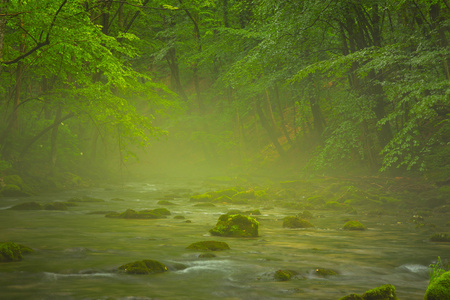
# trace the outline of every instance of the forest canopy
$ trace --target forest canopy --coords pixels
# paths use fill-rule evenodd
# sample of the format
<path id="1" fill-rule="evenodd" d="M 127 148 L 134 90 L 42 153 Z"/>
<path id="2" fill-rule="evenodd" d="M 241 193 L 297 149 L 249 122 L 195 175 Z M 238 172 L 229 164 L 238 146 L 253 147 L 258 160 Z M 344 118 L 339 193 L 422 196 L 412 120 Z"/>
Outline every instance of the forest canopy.
<path id="1" fill-rule="evenodd" d="M 123 164 L 132 157 L 148 162 L 147 168 L 169 161 L 176 165 L 198 166 L 202 164 L 251 169 L 286 162 L 294 169 L 322 172 L 326 170 L 381 172 L 423 174 L 442 181 L 449 175 L 450 107 L 450 6 L 448 0 L 328 0 L 280 1 L 258 0 L 125 0 L 121 1 L 105 0 L 0 0 L 0 174 L 14 168 L 31 176 L 55 176 L 62 172 L 81 173 Z"/>

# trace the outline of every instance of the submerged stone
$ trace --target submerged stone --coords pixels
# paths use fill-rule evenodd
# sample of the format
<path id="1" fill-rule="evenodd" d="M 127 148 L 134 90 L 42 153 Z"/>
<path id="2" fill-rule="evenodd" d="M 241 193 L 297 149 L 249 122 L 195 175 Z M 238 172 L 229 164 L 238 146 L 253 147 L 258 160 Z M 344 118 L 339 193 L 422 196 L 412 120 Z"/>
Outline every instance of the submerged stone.
<path id="1" fill-rule="evenodd" d="M 168 271 L 168 268 L 164 264 L 159 262 L 155 260 L 141 260 L 143 261 L 138 261 L 126 264 L 119 267 L 118 269 L 128 274 L 146 274 L 159 273 L 163 272 Z"/>
<path id="2" fill-rule="evenodd" d="M 355 220 L 355 221 L 350 220 L 352 221 L 347 221 L 344 225 L 343 229 L 346 230 L 366 230 L 366 227 L 361 223 Z"/>
<path id="3" fill-rule="evenodd" d="M 253 218 L 239 214 L 234 215 L 224 215 L 220 216 L 217 223 L 215 227 L 209 231 L 213 235 L 219 236 L 238 237 L 254 237 L 258 236 L 258 232 L 259 222 Z"/>
<path id="4" fill-rule="evenodd" d="M 292 228 L 307 228 L 314 227 L 314 225 L 308 221 L 295 216 L 288 216 L 283 219 L 283 227 Z"/>
<path id="5" fill-rule="evenodd" d="M 323 277 L 334 276 L 339 274 L 335 271 L 336 270 L 322 268 L 318 268 L 316 269 L 315 270 L 315 274 L 318 276 Z"/>
<path id="6" fill-rule="evenodd" d="M 398 300 L 398 299 L 395 292 L 395 288 L 392 284 L 387 284 L 367 291 L 361 296 L 365 300 Z"/>
<path id="7" fill-rule="evenodd" d="M 274 275 L 274 279 L 278 281 L 287 281 L 289 280 L 294 276 L 299 274 L 295 271 L 291 270 L 277 270 Z"/>
<path id="8" fill-rule="evenodd" d="M 228 244 L 224 242 L 216 241 L 201 241 L 199 242 L 193 243 L 186 248 L 187 249 L 205 251 L 214 251 L 229 250 L 230 248 Z"/>
<path id="9" fill-rule="evenodd" d="M 47 210 L 67 210 L 67 205 L 65 203 L 61 202 L 52 202 L 54 203 L 49 203 L 44 206 L 44 209 Z"/>
<path id="10" fill-rule="evenodd" d="M 134 219 L 151 219 L 166 218 L 166 216 L 171 214 L 170 211 L 164 208 L 156 208 L 158 209 L 148 210 L 136 211 L 131 209 L 127 209 L 125 212 L 119 213 L 115 212 L 111 212 L 105 215 L 105 217 L 112 218 Z"/>
<path id="11" fill-rule="evenodd" d="M 434 279 L 434 280 L 430 282 L 424 296 L 424 300 L 450 300 L 450 271 L 447 271 Z"/>

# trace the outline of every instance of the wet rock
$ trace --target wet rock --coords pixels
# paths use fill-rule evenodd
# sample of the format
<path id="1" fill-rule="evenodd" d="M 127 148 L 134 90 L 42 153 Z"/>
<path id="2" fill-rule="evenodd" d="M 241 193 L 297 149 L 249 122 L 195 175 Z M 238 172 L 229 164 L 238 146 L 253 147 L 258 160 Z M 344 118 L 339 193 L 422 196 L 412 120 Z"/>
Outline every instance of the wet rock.
<path id="1" fill-rule="evenodd" d="M 67 210 L 67 205 L 65 203 L 61 202 L 52 202 L 54 203 L 49 203 L 44 206 L 44 209 L 47 210 Z"/>
<path id="2" fill-rule="evenodd" d="M 366 227 L 361 223 L 355 220 L 351 220 L 346 222 L 343 227 L 344 230 L 366 230 Z"/>
<path id="3" fill-rule="evenodd" d="M 258 236 L 258 232 L 259 222 L 253 218 L 239 214 L 234 215 L 224 215 L 220 216 L 217 223 L 215 227 L 209 231 L 213 235 L 219 236 L 240 237 L 254 237 Z"/>
<path id="4" fill-rule="evenodd" d="M 294 276 L 299 274 L 295 271 L 291 270 L 277 270 L 274 275 L 274 279 L 278 281 L 287 281 L 289 280 Z"/>
<path id="5" fill-rule="evenodd" d="M 450 237 L 449 233 L 437 233 L 433 235 L 432 235 L 430 239 L 430 241 L 435 242 L 450 242 Z"/>
<path id="6" fill-rule="evenodd" d="M 398 299 L 395 292 L 395 288 L 392 284 L 387 284 L 367 291 L 361 296 L 365 300 L 398 300 Z"/>
<path id="7" fill-rule="evenodd" d="M 316 276 L 323 277 L 333 276 L 338 275 L 338 272 L 334 270 L 330 269 L 322 268 L 316 268 L 314 272 Z"/>
<path id="8" fill-rule="evenodd" d="M 126 264 L 119 267 L 118 269 L 128 274 L 146 274 L 159 273 L 163 272 L 168 271 L 168 268 L 162 263 L 155 260 L 141 260 L 143 261 L 138 261 Z"/>
<path id="9" fill-rule="evenodd" d="M 176 204 L 170 201 L 166 200 L 161 200 L 156 203 L 159 205 L 176 205 Z"/>
<path id="10" fill-rule="evenodd" d="M 187 249 L 203 251 L 214 251 L 229 250 L 230 248 L 228 244 L 224 242 L 216 241 L 201 241 L 199 242 L 193 243 L 186 248 Z"/>
<path id="11" fill-rule="evenodd" d="M 298 214 L 297 217 L 304 219 L 313 219 L 314 217 L 314 216 L 310 211 L 306 210 L 304 211 L 303 212 Z"/>
<path id="12" fill-rule="evenodd" d="M 308 228 L 313 227 L 315 226 L 308 221 L 295 216 L 288 216 L 283 219 L 283 227 L 292 228 Z"/>
<path id="13" fill-rule="evenodd" d="M 22 203 L 11 207 L 10 209 L 13 210 L 42 210 L 43 208 L 44 207 L 40 204 L 36 202 L 25 202 L 27 203 Z"/>
<path id="14" fill-rule="evenodd" d="M 106 214 L 105 217 L 112 218 L 134 219 L 151 219 L 166 218 L 166 216 L 171 214 L 170 211 L 164 208 L 156 208 L 158 209 L 148 210 L 136 211 L 131 209 L 127 209 L 126 211 L 121 213 L 113 212 Z"/>
<path id="15" fill-rule="evenodd" d="M 0 195 L 7 197 L 23 197 L 30 196 L 30 194 L 22 190 L 19 186 L 12 184 L 5 184 L 4 186 L 0 188 Z"/>
<path id="16" fill-rule="evenodd" d="M 190 202 L 209 202 L 214 198 L 209 194 L 201 194 L 199 195 L 194 195 L 190 197 Z"/>
<path id="17" fill-rule="evenodd" d="M 5 243 L 0 243 L 0 262 L 6 262 L 21 261 L 23 258 L 23 254 L 29 253 L 33 252 L 33 249 L 23 245 L 14 243 L 12 242 L 3 242 Z"/>
<path id="18" fill-rule="evenodd" d="M 424 296 L 424 300 L 450 300 L 450 271 L 447 271 L 430 282 Z"/>

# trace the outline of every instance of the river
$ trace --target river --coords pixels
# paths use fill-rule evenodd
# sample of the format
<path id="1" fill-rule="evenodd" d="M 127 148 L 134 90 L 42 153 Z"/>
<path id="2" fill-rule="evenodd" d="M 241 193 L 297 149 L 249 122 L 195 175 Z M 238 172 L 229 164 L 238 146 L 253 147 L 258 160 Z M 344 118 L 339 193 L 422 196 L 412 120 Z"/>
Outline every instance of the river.
<path id="1" fill-rule="evenodd" d="M 32 247 L 36 252 L 24 256 L 24 261 L 0 264 L 0 299 L 337 299 L 351 293 L 360 293 L 383 284 L 393 284 L 400 299 L 422 299 L 428 284 L 428 265 L 450 253 L 450 244 L 429 242 L 430 231 L 415 229 L 408 214 L 362 215 L 347 215 L 329 211 L 312 211 L 317 217 L 310 221 L 317 227 L 308 229 L 287 229 L 282 227 L 282 218 L 298 212 L 279 207 L 262 207 L 220 204 L 210 208 L 196 207 L 187 196 L 171 199 L 176 205 L 166 207 L 173 214 L 166 219 L 138 220 L 105 218 L 99 211 L 123 211 L 129 208 L 138 210 L 162 207 L 156 203 L 165 195 L 188 188 L 195 192 L 203 192 L 209 189 L 200 182 L 178 184 L 162 180 L 155 180 L 147 182 L 131 183 L 118 186 L 77 190 L 27 198 L 0 198 L 0 241 L 11 241 Z M 257 209 L 261 210 L 259 238 L 210 237 L 208 232 L 215 224 L 219 216 L 231 209 L 249 210 Z M 15 204 L 32 201 L 43 203 L 62 201 L 86 195 L 101 199 L 105 202 L 82 203 L 65 211 L 16 211 L 7 209 Z M 169 266 L 169 272 L 147 275 L 131 275 L 115 272 L 120 265 L 142 259 L 155 259 Z M 217 252 L 215 258 L 198 258 L 199 252 L 185 249 L 191 243 L 205 240 L 226 241 L 232 250 Z M 369 228 L 365 231 L 343 231 L 344 218 L 356 218 Z M 281 269 L 296 270 L 300 275 L 289 281 L 276 281 L 273 277 L 274 272 Z M 316 268 L 328 268 L 338 271 L 339 275 L 322 278 L 315 274 Z M 441 216 L 430 217 L 430 222 L 442 227 L 446 220 Z M 185 216 L 179 220 L 173 216 Z"/>

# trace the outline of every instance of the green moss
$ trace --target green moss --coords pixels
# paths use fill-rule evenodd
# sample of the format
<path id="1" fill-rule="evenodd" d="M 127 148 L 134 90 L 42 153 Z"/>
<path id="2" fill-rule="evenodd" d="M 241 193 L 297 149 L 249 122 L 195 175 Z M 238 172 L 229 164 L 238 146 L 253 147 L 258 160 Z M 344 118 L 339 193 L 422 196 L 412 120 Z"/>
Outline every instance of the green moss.
<path id="1" fill-rule="evenodd" d="M 447 233 L 436 233 L 431 236 L 430 241 L 435 242 L 450 242 L 450 235 Z"/>
<path id="2" fill-rule="evenodd" d="M 22 178 L 18 175 L 8 175 L 3 177 L 3 182 L 6 184 L 10 184 L 15 185 L 22 188 L 24 185 Z"/>
<path id="3" fill-rule="evenodd" d="M 176 205 L 176 204 L 167 200 L 161 200 L 156 203 L 159 205 Z"/>
<path id="4" fill-rule="evenodd" d="M 190 201 L 193 202 L 209 202 L 213 199 L 212 195 L 208 194 L 201 194 L 199 195 L 194 195 L 190 197 Z"/>
<path id="5" fill-rule="evenodd" d="M 28 253 L 33 251 L 31 248 L 11 242 L 3 242 L 5 243 L 0 243 L 0 262 L 7 262 L 20 261 L 24 258 L 23 257 L 22 253 Z M 23 248 L 24 252 L 21 252 Z"/>
<path id="6" fill-rule="evenodd" d="M 164 264 L 154 260 L 144 260 L 142 261 L 138 261 L 126 264 L 119 267 L 118 269 L 128 274 L 146 274 L 159 273 L 163 272 L 168 271 L 168 269 Z"/>
<path id="7" fill-rule="evenodd" d="M 295 216 L 288 216 L 283 219 L 283 227 L 292 228 L 308 228 L 313 227 L 315 226 L 308 221 Z"/>
<path id="8" fill-rule="evenodd" d="M 316 276 L 325 277 L 338 275 L 338 274 L 335 270 L 322 268 L 318 268 L 316 269 L 315 270 L 315 274 Z"/>
<path id="9" fill-rule="evenodd" d="M 274 279 L 278 281 L 287 281 L 291 279 L 294 276 L 298 274 L 296 271 L 290 270 L 277 270 L 274 275 Z"/>
<path id="10" fill-rule="evenodd" d="M 304 211 L 303 212 L 298 214 L 297 216 L 303 219 L 310 219 L 314 218 L 313 214 L 309 211 L 306 210 Z"/>
<path id="11" fill-rule="evenodd" d="M 217 223 L 215 227 L 209 231 L 213 235 L 219 236 L 240 237 L 254 237 L 258 236 L 258 232 L 259 222 L 254 219 L 250 217 L 239 214 L 235 215 L 224 215 L 220 216 Z"/>
<path id="12" fill-rule="evenodd" d="M 329 201 L 325 203 L 324 208 L 326 209 L 339 210 L 343 210 L 347 208 L 348 206 L 346 204 L 337 202 L 338 201 Z"/>
<path id="13" fill-rule="evenodd" d="M 202 241 L 191 244 L 186 249 L 202 251 L 214 251 L 229 250 L 230 248 L 228 244 L 224 242 L 214 241 Z"/>
<path id="14" fill-rule="evenodd" d="M 35 202 L 25 202 L 27 203 L 22 203 L 14 206 L 9 209 L 13 210 L 42 210 L 43 208 L 44 207 L 40 204 Z"/>
<path id="15" fill-rule="evenodd" d="M 245 191 L 239 192 L 232 197 L 233 203 L 238 200 L 244 200 L 255 199 L 257 196 L 254 190 L 247 190 L 249 191 Z"/>
<path id="16" fill-rule="evenodd" d="M 231 203 L 232 201 L 232 200 L 229 196 L 223 195 L 225 196 L 219 196 L 218 198 L 214 199 L 214 201 L 212 202 L 219 203 Z"/>
<path id="17" fill-rule="evenodd" d="M 162 216 L 166 216 L 171 215 L 171 213 L 168 209 L 164 208 L 158 208 L 148 211 L 149 212 L 153 214 L 161 215 Z M 144 212 L 143 210 L 142 212 Z"/>
<path id="18" fill-rule="evenodd" d="M 30 196 L 30 194 L 26 192 L 22 191 L 20 187 L 16 185 L 12 184 L 6 184 L 1 188 L 0 193 L 2 195 L 8 197 L 15 197 Z"/>
<path id="19" fill-rule="evenodd" d="M 447 271 L 429 283 L 429 285 L 426 291 L 424 296 L 424 300 L 450 300 L 450 271 Z"/>
<path id="20" fill-rule="evenodd" d="M 387 284 L 367 291 L 361 296 L 365 300 L 398 300 L 398 299 L 395 292 L 395 288 L 392 284 Z"/>
<path id="21" fill-rule="evenodd" d="M 366 230 L 366 227 L 361 223 L 355 220 L 355 221 L 352 220 L 345 223 L 343 229 L 346 230 Z"/>

